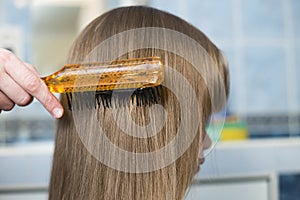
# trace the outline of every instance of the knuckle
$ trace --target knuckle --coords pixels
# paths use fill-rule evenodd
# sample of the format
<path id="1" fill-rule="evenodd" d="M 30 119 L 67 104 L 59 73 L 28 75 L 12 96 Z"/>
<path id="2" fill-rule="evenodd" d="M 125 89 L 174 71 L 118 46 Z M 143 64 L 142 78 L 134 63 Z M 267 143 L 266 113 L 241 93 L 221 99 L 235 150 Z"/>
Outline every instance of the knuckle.
<path id="1" fill-rule="evenodd" d="M 36 78 L 34 75 L 30 75 L 26 77 L 24 81 L 25 83 L 25 87 L 27 91 L 31 94 L 35 94 L 39 92 L 41 83 L 40 84 L 40 79 Z"/>
<path id="2" fill-rule="evenodd" d="M 13 108 L 15 104 L 14 102 L 10 100 L 7 96 L 0 91 L 0 110 L 8 111 L 13 109 Z"/>
<path id="3" fill-rule="evenodd" d="M 1 109 L 5 111 L 9 111 L 13 109 L 15 105 L 16 104 L 9 102 L 11 103 L 7 103 L 3 105 Z"/>
<path id="4" fill-rule="evenodd" d="M 33 99 L 30 95 L 26 95 L 22 97 L 17 103 L 17 105 L 21 106 L 25 106 L 29 104 L 32 100 Z"/>

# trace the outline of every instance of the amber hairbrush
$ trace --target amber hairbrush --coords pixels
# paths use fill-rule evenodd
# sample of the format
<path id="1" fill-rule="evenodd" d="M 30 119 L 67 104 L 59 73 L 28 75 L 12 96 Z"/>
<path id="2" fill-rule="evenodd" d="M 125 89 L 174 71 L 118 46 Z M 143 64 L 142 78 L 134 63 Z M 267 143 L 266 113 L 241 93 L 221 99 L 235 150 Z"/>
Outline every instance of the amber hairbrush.
<path id="1" fill-rule="evenodd" d="M 59 71 L 42 79 L 48 87 L 51 92 L 60 93 L 67 93 L 70 107 L 71 107 L 73 97 L 72 93 L 96 93 L 96 98 L 97 102 L 105 96 L 104 100 L 106 101 L 107 95 L 111 96 L 112 91 L 122 92 L 134 89 L 137 90 L 132 94 L 136 96 L 139 94 L 139 99 L 142 100 L 136 103 L 140 104 L 156 101 L 157 89 L 164 80 L 164 68 L 161 59 L 158 57 L 149 57 L 145 58 L 137 58 L 94 63 L 72 64 L 67 64 Z M 151 101 L 147 96 L 152 97 Z M 109 102 L 104 104 L 109 106 Z"/>

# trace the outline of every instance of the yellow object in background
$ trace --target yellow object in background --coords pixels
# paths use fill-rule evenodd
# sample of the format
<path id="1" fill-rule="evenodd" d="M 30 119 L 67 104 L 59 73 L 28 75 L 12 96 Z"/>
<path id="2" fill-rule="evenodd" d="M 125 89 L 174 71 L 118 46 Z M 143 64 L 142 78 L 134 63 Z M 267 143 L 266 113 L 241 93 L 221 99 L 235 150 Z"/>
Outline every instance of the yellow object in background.
<path id="1" fill-rule="evenodd" d="M 220 140 L 223 141 L 224 141 L 243 140 L 248 139 L 248 131 L 247 127 L 245 123 L 240 121 L 235 121 L 237 122 L 225 122 L 224 126 L 222 131 Z"/>
<path id="2" fill-rule="evenodd" d="M 244 140 L 248 139 L 249 134 L 247 126 L 245 122 L 241 121 L 238 117 L 234 116 L 227 116 L 223 125 L 223 120 L 219 120 L 213 121 L 209 127 L 208 126 L 206 130 L 212 141 L 216 142 L 221 141 L 227 141 Z"/>

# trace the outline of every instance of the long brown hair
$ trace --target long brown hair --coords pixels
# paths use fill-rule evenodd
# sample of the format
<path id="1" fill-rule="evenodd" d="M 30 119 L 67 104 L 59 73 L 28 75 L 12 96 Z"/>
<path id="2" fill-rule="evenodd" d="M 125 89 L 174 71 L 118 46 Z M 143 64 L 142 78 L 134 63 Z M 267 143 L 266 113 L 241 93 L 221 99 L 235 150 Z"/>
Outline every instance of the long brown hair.
<path id="1" fill-rule="evenodd" d="M 192 64 L 180 55 L 163 49 L 147 48 L 127 50 L 127 53 L 120 52 L 120 56 L 115 59 L 130 58 L 137 58 L 155 56 L 161 56 L 164 66 L 170 66 L 186 79 L 196 95 L 198 104 L 191 109 L 183 108 L 175 94 L 165 86 L 160 97 L 160 104 L 164 109 L 165 113 L 153 111 L 150 106 L 139 106 L 134 100 L 125 105 L 108 107 L 98 106 L 94 109 L 80 109 L 80 120 L 75 120 L 74 111 L 69 110 L 66 96 L 62 94 L 61 101 L 65 109 L 65 113 L 62 119 L 58 121 L 54 155 L 49 194 L 49 199 L 105 199 L 109 200 L 113 199 L 136 200 L 145 199 L 149 200 L 174 199 L 183 199 L 187 188 L 191 182 L 193 175 L 198 171 L 199 161 L 198 156 L 203 147 L 202 143 L 205 131 L 205 125 L 212 111 L 212 104 L 217 104 L 218 109 L 224 106 L 224 102 L 218 101 L 219 84 L 214 84 L 214 94 L 210 93 L 204 75 L 199 73 Z M 226 64 L 220 51 L 202 32 L 178 17 L 156 9 L 137 6 L 139 7 L 127 7 L 114 9 L 102 15 L 89 24 L 81 33 L 71 49 L 68 62 L 76 63 L 93 60 L 102 60 L 112 53 L 118 52 L 120 48 L 126 48 L 135 42 L 135 35 L 131 35 L 122 42 L 117 41 L 106 49 L 101 48 L 101 53 L 97 51 L 97 47 L 109 38 L 125 31 L 146 27 L 154 27 L 163 28 L 163 34 L 168 30 L 172 30 L 190 37 L 206 51 L 215 65 L 225 88 L 226 98 L 229 91 L 229 77 Z M 113 144 L 129 152 L 140 153 L 154 152 L 164 147 L 176 136 L 181 123 L 185 123 L 185 137 L 190 138 L 189 133 L 194 131 L 195 135 L 191 143 L 185 151 L 165 166 L 146 171 L 138 171 L 140 166 L 136 166 L 136 174 L 131 170 L 119 170 L 125 166 L 134 165 L 134 161 L 129 160 L 118 163 L 116 168 L 101 162 L 87 146 L 85 141 L 89 141 L 89 145 L 97 149 L 103 143 L 94 139 L 87 139 L 91 133 L 95 135 L 99 134 L 98 125 Z M 146 133 L 149 137 L 144 138 L 135 136 L 124 132 L 115 121 L 115 116 L 120 118 L 129 110 L 132 123 L 126 123 L 126 130 L 130 132 L 137 132 L 135 124 L 142 126 L 148 126 Z M 184 93 L 186 89 L 180 80 L 170 77 L 167 72 L 164 80 Z M 182 45 L 174 47 L 183 51 L 190 51 L 190 47 L 185 45 L 185 41 L 181 41 Z M 174 41 L 169 41 L 167 34 L 157 36 L 170 45 L 175 44 Z M 180 141 L 173 149 L 170 155 L 165 155 L 171 157 L 179 151 L 181 147 Z M 165 125 L 155 136 L 152 132 L 157 132 L 156 127 L 163 120 Z M 163 163 L 164 159 L 152 157 L 154 163 Z M 187 94 L 186 100 L 191 106 L 194 102 L 189 99 L 192 94 Z M 197 57 L 200 52 L 191 52 L 192 56 Z M 151 161 L 145 160 L 145 165 L 151 165 Z M 189 112 L 186 116 L 182 118 L 182 112 Z M 196 122 L 197 126 L 195 132 L 192 127 Z M 86 134 L 83 139 L 80 135 L 82 131 Z M 215 96 L 215 101 L 211 102 L 211 95 Z M 220 83 L 216 80 L 208 80 L 211 82 Z M 201 66 L 205 62 L 197 64 Z M 198 114 L 200 119 L 195 118 Z M 85 100 L 81 99 L 84 105 Z"/>

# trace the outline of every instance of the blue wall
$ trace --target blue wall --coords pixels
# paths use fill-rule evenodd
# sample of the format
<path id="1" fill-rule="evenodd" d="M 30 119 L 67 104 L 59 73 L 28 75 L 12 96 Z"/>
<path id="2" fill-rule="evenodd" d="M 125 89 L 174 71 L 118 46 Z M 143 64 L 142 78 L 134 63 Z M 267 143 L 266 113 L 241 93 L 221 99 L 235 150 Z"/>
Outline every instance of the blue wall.
<path id="1" fill-rule="evenodd" d="M 163 1 L 151 0 L 151 6 L 168 11 L 183 18 L 207 34 L 225 53 L 229 61 L 231 76 L 231 92 L 229 105 L 229 109 L 236 114 L 245 115 L 280 114 L 299 113 L 300 109 L 300 79 L 297 78 L 300 74 L 300 1 L 296 0 L 189 0 L 184 1 L 178 0 L 167 0 Z"/>

